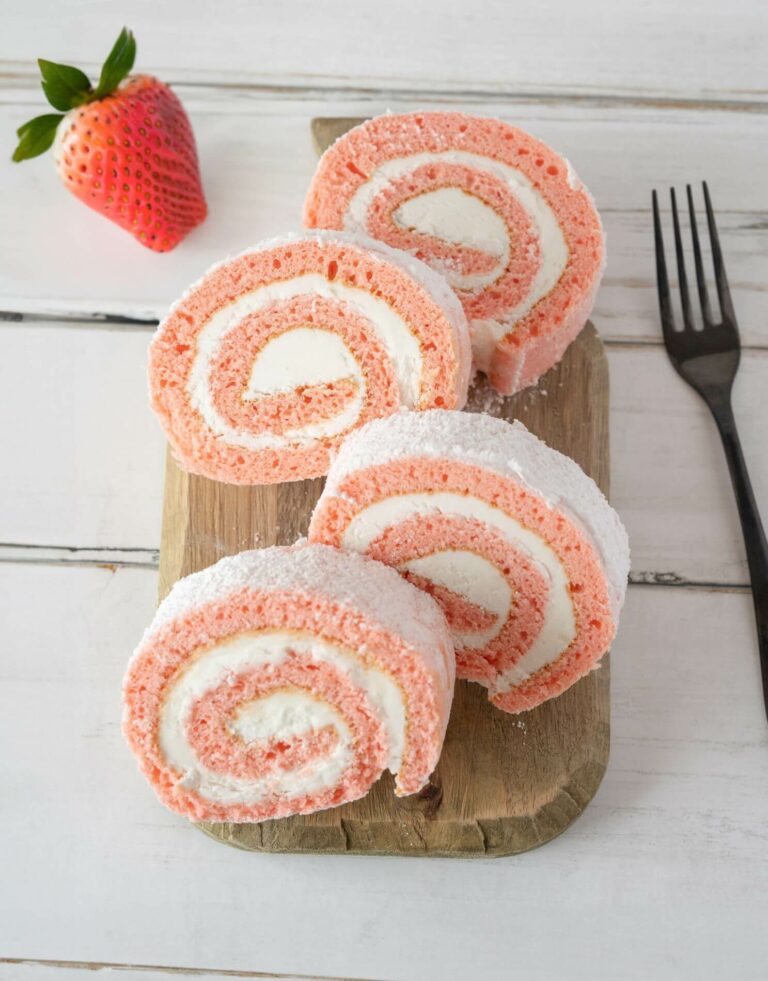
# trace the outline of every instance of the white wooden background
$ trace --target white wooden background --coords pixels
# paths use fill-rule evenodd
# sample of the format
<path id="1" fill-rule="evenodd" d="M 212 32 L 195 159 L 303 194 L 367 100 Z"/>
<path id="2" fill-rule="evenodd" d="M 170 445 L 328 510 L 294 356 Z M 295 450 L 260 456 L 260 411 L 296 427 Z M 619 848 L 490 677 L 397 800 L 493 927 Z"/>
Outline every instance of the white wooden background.
<path id="1" fill-rule="evenodd" d="M 5 134 L 0 223 L 0 480 L 0 978 L 15 981 L 73 981 L 112 969 L 124 981 L 171 981 L 175 977 L 326 977 L 452 981 L 456 979 L 763 979 L 768 967 L 768 744 L 744 555 L 722 454 L 705 408 L 672 371 L 659 344 L 648 208 L 651 188 L 708 178 L 715 199 L 746 349 L 736 391 L 736 408 L 758 498 L 768 519 L 768 84 L 765 63 L 768 18 L 763 0 L 582 0 L 517 4 L 509 0 L 390 0 L 385 4 L 336 0 L 120 2 L 2 0 L 0 45 L 0 131 Z M 461 861 L 249 855 L 220 847 L 159 806 L 137 773 L 119 736 L 119 686 L 125 663 L 155 605 L 163 446 L 145 396 L 144 359 L 152 321 L 211 261 L 298 224 L 303 193 L 315 162 L 307 126 L 312 115 L 353 115 L 431 106 L 462 107 L 516 121 L 567 154 L 594 192 L 607 227 L 610 261 L 594 318 L 607 343 L 612 379 L 613 498 L 634 544 L 632 585 L 613 661 L 613 751 L 608 774 L 592 806 L 564 836 L 538 851 L 510 860 Z M 139 35 L 139 67 L 173 82 L 193 118 L 211 213 L 204 227 L 168 257 L 150 254 L 60 189 L 48 159 L 14 167 L 8 160 L 13 129 L 43 109 L 33 61 L 39 55 L 93 69 L 125 22 Z"/>

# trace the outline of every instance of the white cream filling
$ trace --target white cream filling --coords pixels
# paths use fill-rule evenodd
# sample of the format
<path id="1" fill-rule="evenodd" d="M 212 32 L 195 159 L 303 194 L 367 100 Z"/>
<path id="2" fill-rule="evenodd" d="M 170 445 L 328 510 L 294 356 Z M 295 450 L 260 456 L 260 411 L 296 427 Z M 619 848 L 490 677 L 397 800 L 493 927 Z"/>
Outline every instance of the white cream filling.
<path id="1" fill-rule="evenodd" d="M 284 662 L 289 650 L 301 654 L 304 658 L 329 663 L 348 676 L 354 685 L 366 691 L 387 733 L 390 751 L 388 766 L 393 773 L 399 769 L 404 746 L 406 712 L 402 692 L 391 677 L 379 669 L 365 666 L 350 652 L 325 640 L 287 631 L 266 631 L 238 635 L 200 653 L 172 684 L 160 714 L 158 737 L 159 747 L 168 765 L 182 774 L 180 782 L 207 799 L 221 803 L 255 804 L 269 795 L 297 796 L 306 793 L 315 793 L 334 786 L 353 758 L 354 748 L 349 728 L 333 707 L 319 698 L 292 691 L 247 703 L 234 716 L 233 729 L 244 738 L 266 739 L 292 736 L 333 725 L 340 739 L 329 755 L 295 770 L 279 772 L 259 780 L 240 780 L 228 774 L 216 773 L 203 765 L 186 740 L 185 725 L 193 705 L 207 692 L 247 669 Z"/>
<path id="2" fill-rule="evenodd" d="M 558 556 L 539 536 L 527 529 L 505 512 L 477 498 L 453 493 L 431 493 L 421 492 L 390 497 L 375 503 L 357 513 L 346 528 L 342 543 L 343 548 L 363 552 L 388 528 L 416 514 L 443 514 L 474 518 L 498 530 L 512 543 L 530 556 L 548 581 L 549 591 L 542 628 L 529 649 L 511 671 L 505 673 L 504 680 L 498 679 L 493 688 L 501 690 L 523 680 L 542 667 L 556 660 L 576 637 L 576 627 L 568 580 Z M 488 610 L 501 606 L 503 599 L 498 590 L 483 600 L 483 604 Z M 453 581 L 442 583 L 475 603 L 475 599 L 462 591 L 462 576 Z"/>
<path id="3" fill-rule="evenodd" d="M 329 330 L 306 327 L 298 327 L 278 335 L 267 342 L 254 363 L 248 385 L 242 396 L 244 400 L 256 401 L 262 396 L 294 392 L 298 387 L 321 384 L 352 377 L 357 381 L 357 392 L 342 410 L 329 419 L 307 424 L 299 429 L 287 430 L 284 435 L 290 438 L 305 436 L 331 436 L 336 435 L 355 425 L 363 405 L 365 390 L 365 380 L 359 365 L 342 338 Z"/>
<path id="4" fill-rule="evenodd" d="M 567 245 L 555 214 L 527 176 L 505 163 L 480 155 L 458 150 L 449 150 L 436 153 L 420 153 L 382 163 L 352 197 L 345 216 L 345 230 L 368 232 L 367 219 L 372 202 L 390 182 L 406 175 L 421 166 L 440 162 L 461 164 L 490 173 L 505 182 L 529 216 L 538 234 L 542 262 L 527 295 L 515 308 L 504 312 L 502 320 L 473 321 L 473 345 L 478 366 L 482 369 L 487 368 L 494 345 L 555 286 L 563 272 L 568 258 Z M 459 214 L 446 218 L 445 210 L 456 203 L 454 198 L 430 197 L 434 192 L 423 194 L 437 211 L 431 222 L 436 232 L 441 226 L 451 230 L 448 241 L 472 246 L 475 232 L 466 228 L 459 236 Z M 449 273 L 449 280 L 457 289 L 477 289 L 487 285 L 484 276 L 464 278 L 462 285 L 453 282 Z M 420 224 L 412 226 L 421 231 L 428 231 L 430 219 L 418 213 L 414 199 L 409 203 L 412 215 L 417 215 Z M 505 227 L 504 242 L 498 244 L 492 254 L 501 254 L 510 247 Z M 489 233 L 490 225 L 484 218 L 482 236 Z"/>
<path id="5" fill-rule="evenodd" d="M 498 259 L 495 265 L 489 272 L 462 275 L 454 265 L 432 258 L 430 263 L 445 276 L 454 289 L 463 290 L 475 289 L 491 284 L 502 275 L 509 262 L 509 238 L 506 225 L 494 210 L 474 195 L 456 187 L 449 187 L 426 192 L 405 202 L 394 213 L 393 218 L 401 227 L 436 237 L 450 243 L 482 251 Z"/>
<path id="6" fill-rule="evenodd" d="M 245 742 L 267 742 L 278 737 L 284 740 L 296 739 L 329 726 L 342 731 L 342 735 L 348 739 L 348 728 L 339 714 L 332 706 L 322 700 L 294 690 L 277 691 L 241 705 L 235 712 L 227 727 L 231 733 Z"/>
<path id="7" fill-rule="evenodd" d="M 312 327 L 299 327 L 274 336 L 266 343 L 253 365 L 248 385 L 242 397 L 255 400 L 262 396 L 294 391 L 297 387 L 321 384 L 353 375 L 360 377 L 359 366 L 341 337 L 331 331 Z"/>
<path id="8" fill-rule="evenodd" d="M 400 315 L 383 300 L 364 290 L 328 279 L 318 273 L 308 273 L 289 280 L 275 282 L 240 297 L 215 313 L 198 334 L 196 350 L 188 382 L 191 405 L 198 411 L 210 429 L 229 444 L 254 450 L 283 447 L 289 444 L 311 442 L 319 436 L 335 435 L 340 429 L 336 418 L 312 424 L 282 435 L 270 433 L 254 434 L 233 429 L 217 412 L 213 402 L 210 380 L 211 364 L 224 337 L 248 315 L 257 312 L 273 302 L 309 294 L 347 303 L 370 322 L 386 350 L 398 381 L 402 405 L 412 408 L 418 404 L 421 380 L 422 359 L 418 341 Z M 304 355 L 293 349 L 289 340 L 281 352 L 291 354 L 293 359 L 283 362 L 279 373 L 282 390 L 288 390 L 302 384 L 307 371 Z M 252 373 L 248 392 L 257 390 L 266 373 L 258 366 L 258 358 Z M 323 356 L 323 361 L 338 361 L 338 349 Z M 337 376 L 314 378 L 314 382 L 338 380 Z M 345 346 L 344 362 L 353 356 Z M 279 357 L 272 355 L 273 368 Z M 318 346 L 327 342 L 318 340 Z"/>
<path id="9" fill-rule="evenodd" d="M 458 594 L 470 602 L 496 616 L 496 622 L 484 630 L 470 632 L 452 631 L 456 647 L 478 648 L 485 646 L 498 635 L 507 619 L 512 599 L 512 592 L 506 579 L 491 562 L 474 552 L 460 549 L 449 549 L 411 560 L 398 567 L 401 572 L 408 571 L 427 579 Z"/>

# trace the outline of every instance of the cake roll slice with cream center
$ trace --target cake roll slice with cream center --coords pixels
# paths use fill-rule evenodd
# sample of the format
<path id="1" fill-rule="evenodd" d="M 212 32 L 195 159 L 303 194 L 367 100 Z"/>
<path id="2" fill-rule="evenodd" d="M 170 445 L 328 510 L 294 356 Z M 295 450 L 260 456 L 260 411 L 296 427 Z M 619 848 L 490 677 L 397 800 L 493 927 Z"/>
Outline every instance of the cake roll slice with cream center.
<path id="1" fill-rule="evenodd" d="M 404 412 L 365 426 L 346 441 L 332 467 L 310 524 L 310 540 L 357 551 L 390 565 L 441 603 L 454 636 L 458 676 L 488 686 L 491 702 L 509 713 L 527 710 L 564 691 L 597 663 L 614 638 L 624 597 L 629 566 L 628 542 L 622 524 L 594 482 L 570 459 L 548 447 L 518 422 L 513 424 L 482 414 L 434 410 L 421 414 Z"/>
<path id="2" fill-rule="evenodd" d="M 159 327 L 150 348 L 149 377 L 152 402 L 179 462 L 186 470 L 222 481 L 240 484 L 265 484 L 314 477 L 326 473 L 331 453 L 352 429 L 404 406 L 416 410 L 464 406 L 472 363 L 467 323 L 459 303 L 443 279 L 411 256 L 353 234 L 316 232 L 265 243 L 215 267 L 175 305 Z"/>
<path id="3" fill-rule="evenodd" d="M 389 568 L 366 557 L 319 545 L 302 545 L 244 552 L 179 581 L 162 603 L 131 661 L 124 681 L 124 732 L 143 772 L 164 804 L 193 820 L 249 822 L 312 812 L 363 797 L 386 768 L 396 774 L 396 794 L 413 794 L 426 783 L 440 755 L 452 699 L 455 667 L 451 636 L 440 606 Z"/>
<path id="4" fill-rule="evenodd" d="M 363 232 L 418 257 L 446 276 L 462 302 L 471 327 L 475 362 L 501 394 L 511 394 L 536 382 L 541 375 L 558 362 L 587 320 L 604 267 L 604 240 L 600 220 L 590 196 L 567 161 L 542 142 L 503 121 L 454 112 L 418 112 L 401 115 L 388 114 L 371 119 L 342 136 L 321 158 L 306 199 L 304 216 L 307 226 Z"/>

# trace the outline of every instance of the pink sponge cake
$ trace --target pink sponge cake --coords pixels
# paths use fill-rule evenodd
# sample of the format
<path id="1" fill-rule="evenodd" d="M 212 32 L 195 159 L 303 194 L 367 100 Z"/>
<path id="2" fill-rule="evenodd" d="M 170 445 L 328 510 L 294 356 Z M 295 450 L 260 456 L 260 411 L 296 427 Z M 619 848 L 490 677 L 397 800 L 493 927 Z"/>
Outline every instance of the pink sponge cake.
<path id="1" fill-rule="evenodd" d="M 348 439 L 335 461 L 311 521 L 310 540 L 355 550 L 391 565 L 441 603 L 453 632 L 458 676 L 487 685 L 492 703 L 507 712 L 525 711 L 564 691 L 598 663 L 613 639 L 625 593 L 629 564 L 628 542 L 622 524 L 593 481 L 573 461 L 548 447 L 519 424 L 473 413 L 434 411 L 421 414 L 403 412 L 367 425 Z"/>
<path id="2" fill-rule="evenodd" d="M 215 267 L 180 300 L 161 323 L 150 348 L 149 377 L 152 403 L 181 465 L 195 473 L 233 484 L 264 484 L 313 477 L 326 473 L 331 452 L 353 428 L 404 406 L 417 410 L 437 407 L 460 408 L 465 402 L 471 367 L 468 327 L 459 303 L 443 279 L 413 257 L 352 234 L 312 232 L 255 247 Z"/>
<path id="3" fill-rule="evenodd" d="M 124 732 L 142 770 L 163 803 L 193 820 L 247 822 L 313 812 L 362 797 L 386 768 L 396 774 L 396 794 L 416 793 L 426 782 L 440 754 L 452 698 L 455 667 L 450 633 L 438 604 L 387 567 L 358 554 L 307 544 L 244 552 L 178 582 L 161 605 L 131 661 L 124 682 Z"/>
<path id="4" fill-rule="evenodd" d="M 604 265 L 604 242 L 601 224 L 591 198 L 565 159 L 526 133 L 501 121 L 453 112 L 418 112 L 377 117 L 348 132 L 326 151 L 319 164 L 305 203 L 305 223 L 310 227 L 344 229 L 367 234 L 424 260 L 446 276 L 461 300 L 471 326 L 475 362 L 501 394 L 511 394 L 530 385 L 557 362 L 588 319 Z"/>

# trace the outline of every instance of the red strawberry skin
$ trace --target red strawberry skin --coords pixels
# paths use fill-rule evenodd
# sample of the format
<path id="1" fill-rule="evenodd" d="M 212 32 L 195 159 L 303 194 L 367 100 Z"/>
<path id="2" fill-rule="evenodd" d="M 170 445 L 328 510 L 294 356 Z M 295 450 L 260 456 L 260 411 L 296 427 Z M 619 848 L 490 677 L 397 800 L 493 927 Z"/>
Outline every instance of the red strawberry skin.
<path id="1" fill-rule="evenodd" d="M 179 100 L 167 85 L 150 76 L 140 75 L 127 78 L 112 95 L 70 110 L 58 126 L 55 148 L 56 166 L 62 182 L 80 200 L 129 232 L 143 245 L 159 253 L 171 250 L 206 217 L 207 208 L 201 184 L 195 140 L 188 118 Z"/>

